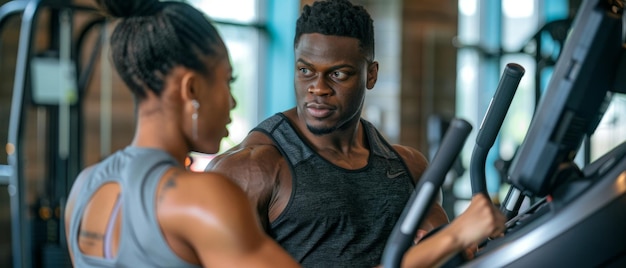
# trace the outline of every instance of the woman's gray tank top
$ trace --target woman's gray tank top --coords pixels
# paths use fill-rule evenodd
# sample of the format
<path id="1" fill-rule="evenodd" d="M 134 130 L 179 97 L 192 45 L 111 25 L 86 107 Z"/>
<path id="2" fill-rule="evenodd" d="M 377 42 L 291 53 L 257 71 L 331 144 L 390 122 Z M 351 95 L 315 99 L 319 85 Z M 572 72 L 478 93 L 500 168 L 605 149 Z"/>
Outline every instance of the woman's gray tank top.
<path id="1" fill-rule="evenodd" d="M 275 144 L 289 163 L 292 176 L 292 193 L 288 204 L 280 216 L 271 223 L 271 236 L 299 262 L 305 267 L 373 267 L 378 265 L 388 237 L 402 212 L 414 188 L 413 180 L 405 164 L 397 153 L 384 139 L 371 123 L 361 120 L 367 138 L 370 154 L 367 166 L 357 170 L 349 170 L 339 167 L 323 158 L 313 150 L 296 132 L 284 115 L 277 114 L 261 123 L 254 131 L 262 132 L 272 138 Z"/>
<path id="2" fill-rule="evenodd" d="M 198 267 L 182 260 L 171 250 L 162 234 L 156 215 L 156 193 L 159 182 L 167 169 L 178 164 L 168 153 L 157 149 L 134 147 L 128 147 L 115 153 L 93 168 L 84 184 L 75 202 L 75 206 L 71 218 L 68 246 L 72 249 L 75 267 Z M 118 183 L 121 188 L 122 216 L 121 223 L 121 231 L 117 256 L 111 259 L 99 258 L 82 254 L 78 246 L 78 236 L 81 220 L 86 206 L 96 190 L 106 183 Z"/>

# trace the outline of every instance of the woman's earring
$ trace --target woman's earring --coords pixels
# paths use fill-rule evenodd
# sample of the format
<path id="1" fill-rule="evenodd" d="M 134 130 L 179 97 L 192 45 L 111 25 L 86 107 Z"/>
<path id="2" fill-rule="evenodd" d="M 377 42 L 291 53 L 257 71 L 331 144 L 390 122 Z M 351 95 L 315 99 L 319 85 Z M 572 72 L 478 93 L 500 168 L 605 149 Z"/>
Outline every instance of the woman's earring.
<path id="1" fill-rule="evenodd" d="M 197 140 L 198 132 L 197 128 L 198 128 L 197 124 L 198 114 L 198 110 L 200 106 L 198 101 L 194 99 L 193 101 L 192 99 L 192 104 L 194 108 L 194 112 L 192 115 L 192 131 L 193 139 L 196 140 Z"/>

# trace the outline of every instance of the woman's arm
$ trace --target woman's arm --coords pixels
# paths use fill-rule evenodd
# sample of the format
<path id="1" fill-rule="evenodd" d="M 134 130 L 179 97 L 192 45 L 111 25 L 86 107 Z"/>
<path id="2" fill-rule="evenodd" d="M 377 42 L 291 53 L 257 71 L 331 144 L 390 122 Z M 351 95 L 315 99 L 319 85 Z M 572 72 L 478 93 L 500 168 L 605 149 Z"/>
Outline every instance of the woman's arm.
<path id="1" fill-rule="evenodd" d="M 210 172 L 198 173 L 188 172 L 176 181 L 176 187 L 167 191 L 158 205 L 158 219 L 164 233 L 171 237 L 177 238 L 192 249 L 203 266 L 214 267 L 300 267 L 290 256 L 287 252 L 263 232 L 256 214 L 242 189 L 224 175 Z"/>
<path id="2" fill-rule="evenodd" d="M 402 267 L 435 267 L 440 266 L 456 254 L 481 242 L 490 237 L 495 237 L 501 234 L 504 230 L 505 217 L 490 201 L 487 197 L 482 194 L 478 194 L 473 197 L 468 209 L 440 231 L 425 239 L 408 250 L 403 258 Z"/>

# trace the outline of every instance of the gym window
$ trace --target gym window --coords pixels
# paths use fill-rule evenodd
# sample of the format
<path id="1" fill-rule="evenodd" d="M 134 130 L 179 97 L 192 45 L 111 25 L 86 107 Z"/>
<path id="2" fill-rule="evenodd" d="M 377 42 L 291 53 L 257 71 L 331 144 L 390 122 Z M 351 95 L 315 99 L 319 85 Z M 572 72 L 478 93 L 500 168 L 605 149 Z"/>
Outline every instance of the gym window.
<path id="1" fill-rule="evenodd" d="M 222 152 L 241 142 L 251 129 L 264 118 L 289 106 L 293 98 L 286 97 L 284 91 L 292 92 L 291 88 L 283 86 L 285 80 L 292 76 L 280 76 L 283 81 L 271 79 L 275 73 L 289 74 L 293 72 L 291 65 L 293 61 L 289 56 L 292 52 L 286 53 L 284 48 L 291 48 L 292 40 L 295 29 L 295 17 L 298 11 L 298 6 L 294 4 L 276 0 L 233 0 L 229 1 L 211 0 L 186 0 L 191 4 L 207 14 L 219 31 L 228 47 L 233 67 L 233 75 L 237 79 L 232 85 L 232 93 L 238 104 L 231 113 L 232 122 L 228 127 L 230 135 L 222 140 L 221 148 Z M 191 168 L 195 170 L 202 170 L 213 156 L 192 152 L 194 162 Z M 271 16 L 271 13 L 278 9 L 278 4 L 282 8 L 280 16 Z M 289 21 L 288 23 L 279 23 L 281 19 Z"/>

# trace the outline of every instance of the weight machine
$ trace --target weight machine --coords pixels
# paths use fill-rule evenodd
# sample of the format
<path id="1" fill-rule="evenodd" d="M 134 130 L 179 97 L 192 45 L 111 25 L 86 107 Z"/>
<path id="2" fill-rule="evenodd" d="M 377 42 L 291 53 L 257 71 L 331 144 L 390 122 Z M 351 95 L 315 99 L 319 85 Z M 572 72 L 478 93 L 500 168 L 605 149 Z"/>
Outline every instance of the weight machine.
<path id="1" fill-rule="evenodd" d="M 105 19 L 94 8 L 73 4 L 72 0 L 16 0 L 8 2 L 0 7 L 0 32 L 11 18 L 20 18 L 19 39 L 8 125 L 8 136 L 6 145 L 7 163 L 0 163 L 0 184 L 7 184 L 10 198 L 12 259 L 13 267 L 71 267 L 65 241 L 63 211 L 64 201 L 75 178 L 83 167 L 83 126 L 82 105 L 86 86 L 90 80 L 97 53 L 102 42 L 99 38 L 91 55 L 85 63 L 81 62 L 81 51 L 88 33 L 95 29 L 106 29 Z M 28 108 L 36 108 L 45 119 L 43 134 L 45 148 L 40 148 L 43 153 L 44 164 L 40 166 L 45 172 L 45 189 L 42 196 L 37 197 L 36 205 L 26 201 L 26 189 L 29 185 L 25 178 L 25 171 L 30 168 L 27 162 L 28 156 L 25 132 Z M 43 44 L 38 37 L 40 22 L 46 23 L 49 40 L 44 49 L 40 50 Z M 78 26 L 75 18 L 77 14 L 92 14 L 77 32 L 73 30 Z"/>

